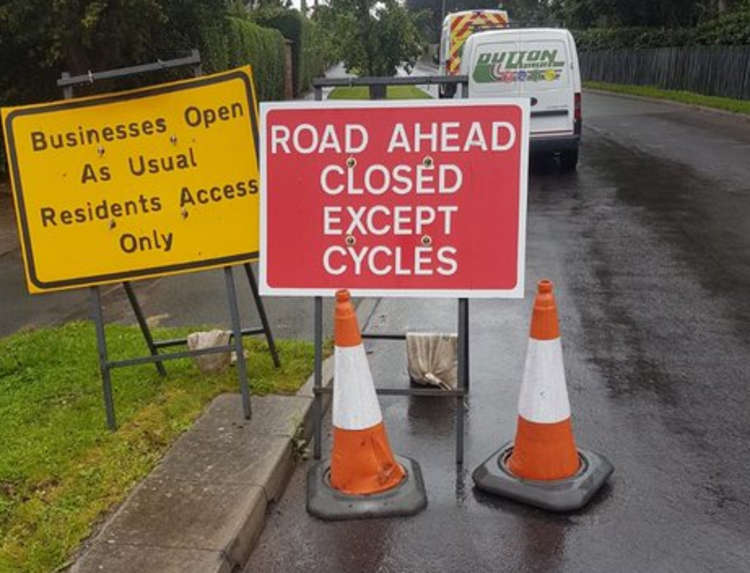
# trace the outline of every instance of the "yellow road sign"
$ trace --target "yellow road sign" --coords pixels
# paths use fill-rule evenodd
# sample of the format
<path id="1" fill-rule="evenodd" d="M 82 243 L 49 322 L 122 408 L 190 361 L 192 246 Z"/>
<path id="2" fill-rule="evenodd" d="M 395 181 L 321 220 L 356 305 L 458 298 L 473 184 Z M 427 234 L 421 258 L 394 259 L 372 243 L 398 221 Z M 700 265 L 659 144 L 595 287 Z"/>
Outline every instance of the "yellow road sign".
<path id="1" fill-rule="evenodd" d="M 257 153 L 257 108 L 249 66 L 223 73 L 131 91 L 1 110 L 18 224 L 29 292 L 36 293 L 217 267 L 256 259 L 258 254 L 259 179 Z"/>

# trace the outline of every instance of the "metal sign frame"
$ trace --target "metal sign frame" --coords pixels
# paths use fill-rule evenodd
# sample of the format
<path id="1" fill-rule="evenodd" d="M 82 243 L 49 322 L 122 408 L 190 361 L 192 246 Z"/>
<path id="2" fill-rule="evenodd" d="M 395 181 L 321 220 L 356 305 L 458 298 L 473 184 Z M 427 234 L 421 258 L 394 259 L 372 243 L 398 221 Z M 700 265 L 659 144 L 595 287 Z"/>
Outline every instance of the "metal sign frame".
<path id="1" fill-rule="evenodd" d="M 149 351 L 150 355 L 114 361 L 109 359 L 102 307 L 100 286 L 89 286 L 91 296 L 91 314 L 96 330 L 98 355 L 107 423 L 110 430 L 114 431 L 117 427 L 111 379 L 111 371 L 116 368 L 153 363 L 160 376 L 167 376 L 163 362 L 169 360 L 234 351 L 237 358 L 236 365 L 245 419 L 251 419 L 250 389 L 242 341 L 243 336 L 264 334 L 266 338 L 275 367 L 280 367 L 280 360 L 252 267 L 249 262 L 243 265 L 262 326 L 242 329 L 232 265 L 223 266 L 227 294 L 228 308 L 232 325 L 232 340 L 229 344 L 202 349 L 160 354 L 158 349 L 184 345 L 188 340 L 183 338 L 155 341 L 130 281 L 123 281 L 123 286 Z M 201 59 L 199 50 L 193 50 L 188 57 L 110 70 L 71 77 L 68 72 L 63 72 L 57 82 L 57 86 L 62 88 L 64 99 L 73 99 L 73 86 L 93 83 L 97 80 L 111 79 L 181 67 L 191 66 L 194 77 L 202 76 Z"/>
<path id="2" fill-rule="evenodd" d="M 448 391 L 439 389 L 421 388 L 376 388 L 376 394 L 381 395 L 455 398 L 456 402 L 456 465 L 462 465 L 464 457 L 464 400 L 468 396 L 470 387 L 469 348 L 469 298 L 457 298 L 457 307 L 458 352 L 457 361 L 457 389 Z M 460 88 L 460 97 L 468 98 L 468 76 L 450 76 L 399 77 L 395 78 L 316 78 L 313 82 L 316 101 L 323 101 L 322 87 L 365 86 L 458 84 Z M 314 296 L 314 341 L 315 349 L 314 382 L 314 459 L 319 460 L 322 455 L 322 424 L 324 412 L 323 396 L 332 394 L 333 386 L 323 387 L 322 365 L 323 339 L 322 296 Z M 362 338 L 373 340 L 406 340 L 406 334 L 398 333 L 372 333 L 362 332 Z"/>

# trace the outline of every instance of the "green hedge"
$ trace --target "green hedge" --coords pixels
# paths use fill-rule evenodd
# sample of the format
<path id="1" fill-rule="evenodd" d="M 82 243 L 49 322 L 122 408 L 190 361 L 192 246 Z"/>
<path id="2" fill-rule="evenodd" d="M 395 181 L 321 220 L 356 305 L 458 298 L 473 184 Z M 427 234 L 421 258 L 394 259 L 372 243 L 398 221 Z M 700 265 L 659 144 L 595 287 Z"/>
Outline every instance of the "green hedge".
<path id="1" fill-rule="evenodd" d="M 323 74 L 330 61 L 328 46 L 325 36 L 317 24 L 303 16 L 299 11 L 286 9 L 272 8 L 258 10 L 252 14 L 253 20 L 262 26 L 279 30 L 284 37 L 292 42 L 293 82 L 295 95 L 305 91 L 311 86 L 312 79 Z"/>
<path id="2" fill-rule="evenodd" d="M 285 45 L 284 38 L 278 30 L 264 28 L 244 18 L 228 17 L 221 34 L 217 36 L 212 33 L 206 35 L 202 38 L 204 58 L 204 68 L 208 73 L 248 64 L 252 65 L 258 100 L 281 100 L 284 96 L 284 87 Z"/>
<path id="3" fill-rule="evenodd" d="M 613 28 L 593 28 L 574 32 L 578 49 L 582 51 L 592 51 L 612 49 L 677 47 L 703 45 L 750 45 L 750 9 L 730 13 L 704 23 L 694 28 L 657 28 L 635 27 Z"/>
<path id="4" fill-rule="evenodd" d="M 122 67 L 159 58 L 166 59 L 184 54 L 191 48 L 198 47 L 201 52 L 204 72 L 209 73 L 248 64 L 252 64 L 258 99 L 263 100 L 275 100 L 284 98 L 285 43 L 283 35 L 278 30 L 262 27 L 243 16 L 229 16 L 211 11 L 217 2 L 198 2 L 196 6 L 182 5 L 169 15 L 168 19 L 149 41 L 150 49 L 138 52 L 137 61 L 133 61 L 127 50 L 118 57 L 112 57 L 106 61 L 107 68 Z M 61 71 L 68 67 L 60 53 L 55 61 L 43 58 L 29 47 L 52 41 L 41 33 L 30 38 L 18 38 L 0 37 L 0 70 L 0 105 L 12 106 L 51 100 L 62 97 L 55 83 Z M 111 91 L 185 76 L 183 72 L 150 74 L 116 82 L 97 82 L 93 87 L 83 86 L 77 89 L 79 95 L 103 91 Z M 99 69 L 95 55 L 104 51 L 105 46 L 94 44 L 85 49 L 91 56 L 93 69 Z M 0 179 L 6 176 L 5 151 L 0 130 Z M 70 69 L 74 73 L 85 71 Z"/>

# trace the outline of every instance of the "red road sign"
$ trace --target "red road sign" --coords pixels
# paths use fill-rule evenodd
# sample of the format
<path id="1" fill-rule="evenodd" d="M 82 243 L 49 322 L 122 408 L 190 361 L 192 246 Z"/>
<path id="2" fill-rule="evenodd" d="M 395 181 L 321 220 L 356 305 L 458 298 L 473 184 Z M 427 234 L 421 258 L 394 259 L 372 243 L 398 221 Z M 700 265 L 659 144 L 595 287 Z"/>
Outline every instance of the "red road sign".
<path id="1" fill-rule="evenodd" d="M 522 297 L 523 292 L 529 111 L 526 99 L 505 99 L 501 102 L 484 100 L 456 100 L 401 102 L 286 102 L 261 104 L 261 289 L 264 294 L 330 296 L 338 288 L 349 288 L 355 296 Z"/>

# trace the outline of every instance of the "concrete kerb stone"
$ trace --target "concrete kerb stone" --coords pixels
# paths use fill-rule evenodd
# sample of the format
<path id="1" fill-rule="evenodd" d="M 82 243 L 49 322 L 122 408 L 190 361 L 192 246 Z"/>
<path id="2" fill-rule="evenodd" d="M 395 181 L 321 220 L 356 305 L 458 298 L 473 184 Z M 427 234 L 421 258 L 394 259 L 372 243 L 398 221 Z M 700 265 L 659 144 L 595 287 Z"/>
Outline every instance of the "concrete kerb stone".
<path id="1" fill-rule="evenodd" d="M 132 547 L 117 545 L 107 546 L 97 545 L 92 547 L 74 567 L 71 571 L 98 571 L 99 573 L 109 571 L 122 571 L 145 572 L 157 571 L 161 573 L 181 573 L 187 570 L 214 571 L 218 573 L 232 573 L 232 568 L 221 552 L 201 550 L 187 550 L 140 546 L 134 551 Z"/>
<path id="2" fill-rule="evenodd" d="M 281 495 L 294 469 L 295 441 L 302 435 L 308 440 L 313 428 L 313 375 L 294 396 L 253 397 L 253 419 L 244 420 L 238 394 L 225 394 L 217 397 L 188 432 L 179 438 L 160 463 L 106 522 L 96 537 L 91 540 L 69 571 L 79 573 L 107 571 L 117 573 L 151 570 L 210 573 L 226 573 L 244 565 L 264 526 L 267 506 Z M 333 356 L 323 361 L 323 384 L 330 384 L 333 374 Z"/>

